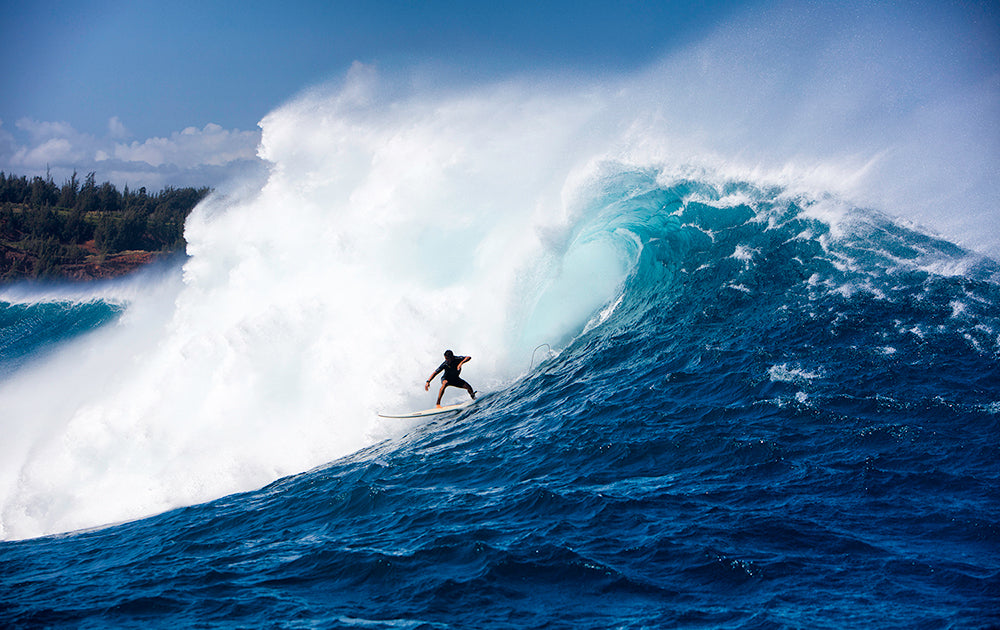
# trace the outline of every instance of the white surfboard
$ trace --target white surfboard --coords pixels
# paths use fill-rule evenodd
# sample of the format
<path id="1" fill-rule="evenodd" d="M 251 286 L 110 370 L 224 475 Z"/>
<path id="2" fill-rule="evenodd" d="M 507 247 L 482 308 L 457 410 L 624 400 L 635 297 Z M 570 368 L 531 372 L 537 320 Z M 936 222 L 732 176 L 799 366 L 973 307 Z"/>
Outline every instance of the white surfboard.
<path id="1" fill-rule="evenodd" d="M 392 414 L 378 413 L 377 415 L 382 418 L 403 419 L 418 418 L 437 415 L 450 413 L 459 411 L 470 406 L 476 402 L 475 400 L 469 400 L 462 403 L 450 405 L 404 414 Z"/>

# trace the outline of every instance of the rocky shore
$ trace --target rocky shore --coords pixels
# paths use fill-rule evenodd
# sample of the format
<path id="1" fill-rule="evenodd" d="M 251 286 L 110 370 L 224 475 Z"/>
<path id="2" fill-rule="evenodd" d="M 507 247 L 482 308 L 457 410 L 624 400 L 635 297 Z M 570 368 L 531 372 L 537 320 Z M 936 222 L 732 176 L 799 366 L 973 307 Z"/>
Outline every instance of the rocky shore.
<path id="1" fill-rule="evenodd" d="M 58 264 L 49 268 L 43 275 L 36 274 L 37 257 L 28 252 L 4 245 L 0 245 L 0 268 L 7 270 L 0 279 L 0 285 L 25 280 L 43 279 L 82 282 L 114 278 L 129 274 L 152 262 L 176 255 L 177 252 L 157 252 L 134 250 L 102 255 L 98 251 L 93 240 L 79 245 L 83 257 L 79 262 Z"/>

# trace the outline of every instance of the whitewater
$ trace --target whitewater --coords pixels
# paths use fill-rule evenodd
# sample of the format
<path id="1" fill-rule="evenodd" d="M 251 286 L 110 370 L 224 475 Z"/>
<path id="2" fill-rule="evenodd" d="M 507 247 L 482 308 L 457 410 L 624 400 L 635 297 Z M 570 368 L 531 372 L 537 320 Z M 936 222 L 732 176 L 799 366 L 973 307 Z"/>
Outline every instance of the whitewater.
<path id="1" fill-rule="evenodd" d="M 740 23 L 629 77 L 523 76 L 469 86 L 355 63 L 343 80 L 311 88 L 262 118 L 261 168 L 214 191 L 187 219 L 187 257 L 117 281 L 82 285 L 17 284 L 0 288 L 0 558 L 0 620 L 15 625 L 317 625 L 337 627 L 879 626 L 981 627 L 999 623 L 998 436 L 1000 332 L 997 77 L 913 80 L 944 63 L 946 42 L 901 39 L 887 55 L 873 25 L 862 32 L 806 22 L 776 31 L 766 17 Z M 376 412 L 422 409 L 434 402 L 422 385 L 447 348 L 474 357 L 462 374 L 483 394 L 480 404 L 451 418 L 419 422 L 379 419 Z"/>

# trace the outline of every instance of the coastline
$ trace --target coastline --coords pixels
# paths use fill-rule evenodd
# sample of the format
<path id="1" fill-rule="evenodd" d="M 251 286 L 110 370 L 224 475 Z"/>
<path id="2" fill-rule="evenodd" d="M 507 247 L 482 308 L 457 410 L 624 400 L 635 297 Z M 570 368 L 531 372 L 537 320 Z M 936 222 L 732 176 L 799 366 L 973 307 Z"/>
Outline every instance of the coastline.
<path id="1" fill-rule="evenodd" d="M 131 250 L 108 254 L 99 253 L 93 240 L 78 245 L 84 258 L 77 262 L 58 263 L 41 274 L 35 272 L 38 257 L 26 251 L 12 247 L 8 244 L 0 244 L 0 261 L 7 270 L 0 278 L 0 286 L 25 281 L 53 280 L 80 283 L 117 278 L 128 275 L 155 262 L 183 254 L 183 250 L 159 251 Z"/>
<path id="2" fill-rule="evenodd" d="M 183 231 L 186 218 L 196 205 L 210 193 L 210 188 L 166 188 L 152 194 L 144 188 L 130 190 L 127 185 L 122 192 L 109 182 L 97 186 L 94 173 L 89 173 L 81 184 L 75 174 L 60 187 L 50 178 L 10 175 L 0 171 L 0 285 L 24 281 L 60 281 L 81 282 L 114 278 L 129 274 L 157 260 L 182 253 L 186 247 Z"/>

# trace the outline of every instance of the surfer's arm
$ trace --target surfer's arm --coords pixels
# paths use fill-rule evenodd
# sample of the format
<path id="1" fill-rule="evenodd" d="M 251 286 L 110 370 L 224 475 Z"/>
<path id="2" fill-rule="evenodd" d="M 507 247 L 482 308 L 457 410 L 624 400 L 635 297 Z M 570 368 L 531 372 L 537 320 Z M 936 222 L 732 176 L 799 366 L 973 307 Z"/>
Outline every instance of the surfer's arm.
<path id="1" fill-rule="evenodd" d="M 470 361 L 472 357 L 470 356 L 466 356 L 459 362 L 458 366 L 459 368 L 464 364 Z"/>
<path id="2" fill-rule="evenodd" d="M 429 386 L 434 377 L 440 372 L 442 371 L 442 370 L 441 366 L 435 370 L 427 380 L 425 383 L 425 391 L 429 390 Z"/>

